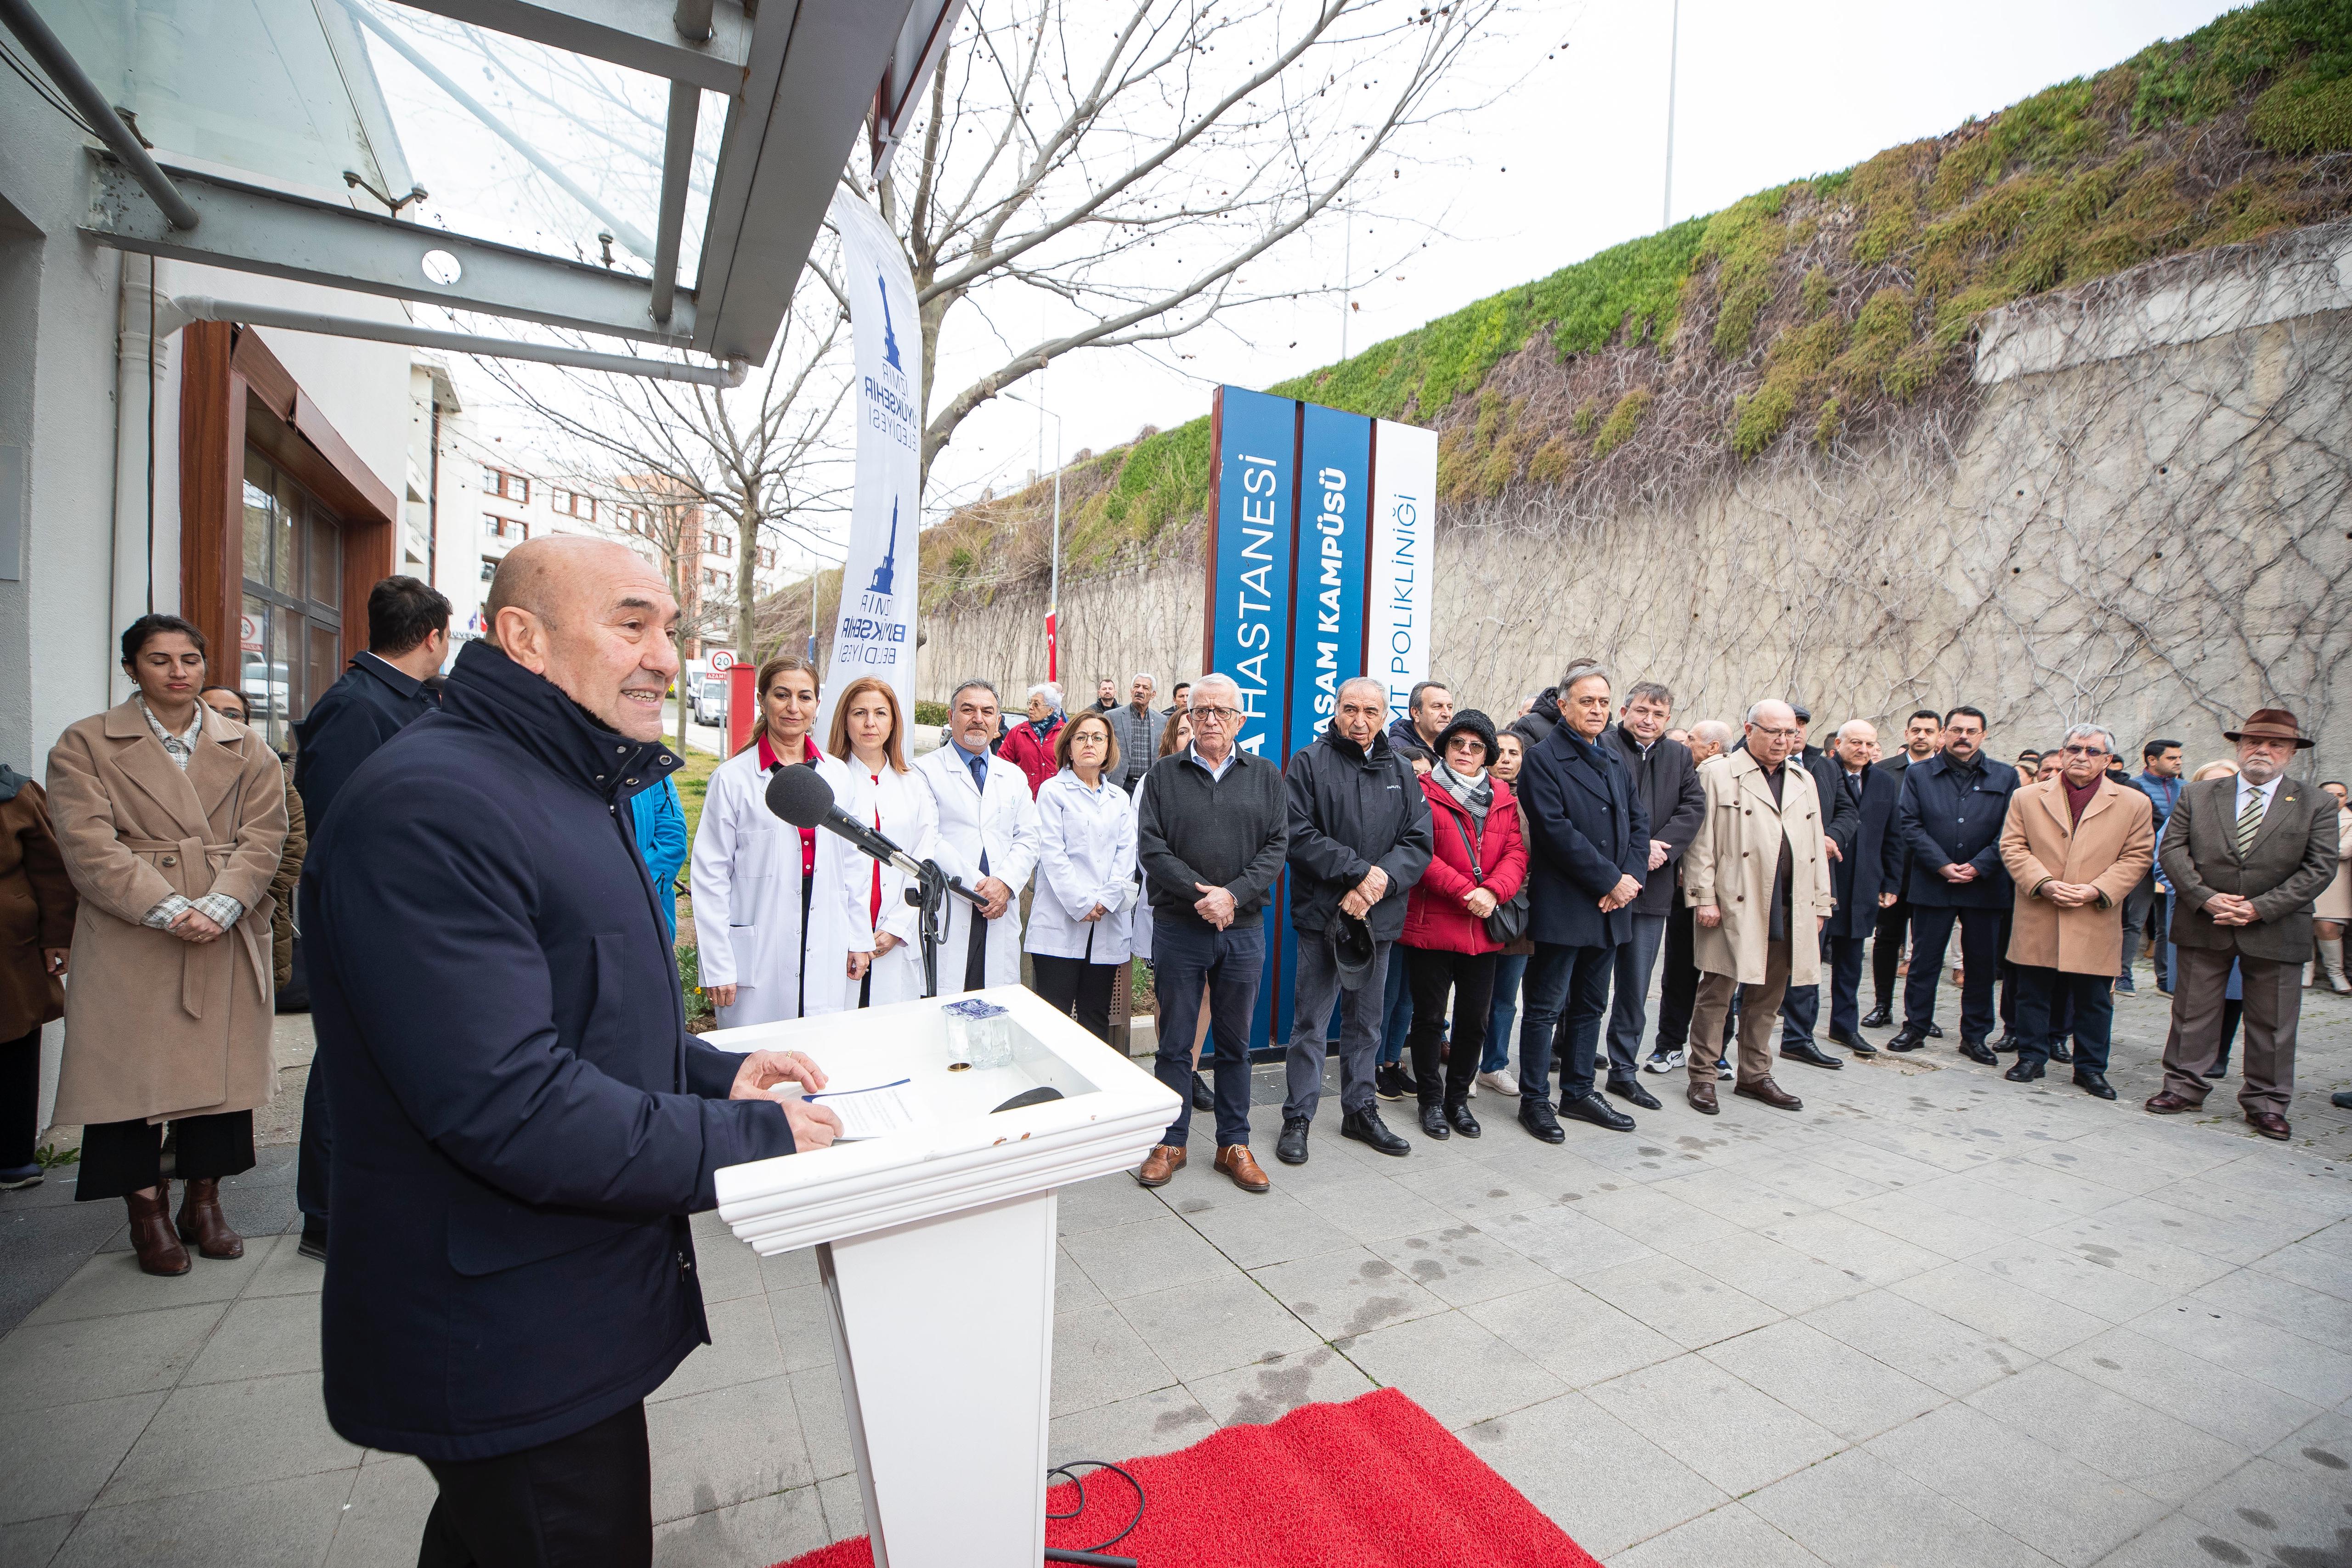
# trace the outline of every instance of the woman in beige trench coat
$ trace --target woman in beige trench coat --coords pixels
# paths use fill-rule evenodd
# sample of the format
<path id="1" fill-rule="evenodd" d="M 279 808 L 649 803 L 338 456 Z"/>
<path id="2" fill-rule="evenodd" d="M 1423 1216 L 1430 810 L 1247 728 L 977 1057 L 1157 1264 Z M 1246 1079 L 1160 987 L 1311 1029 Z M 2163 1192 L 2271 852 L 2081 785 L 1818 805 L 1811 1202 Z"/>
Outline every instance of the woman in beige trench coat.
<path id="1" fill-rule="evenodd" d="M 253 1167 L 252 1111 L 268 1101 L 273 1085 L 270 886 L 288 827 L 282 767 L 261 736 L 198 703 L 205 666 L 203 634 L 179 617 L 146 615 L 122 636 L 123 667 L 139 688 L 132 699 L 68 727 L 49 756 L 47 780 L 52 823 L 80 902 L 73 935 L 57 1121 L 84 1126 L 77 1198 L 125 1198 L 139 1265 L 149 1273 L 182 1274 L 191 1267 L 184 1241 L 212 1259 L 241 1257 L 244 1247 L 219 1209 L 218 1180 Z M 187 1189 L 175 1228 L 159 1164 L 164 1122 L 176 1129 L 174 1173 Z"/>

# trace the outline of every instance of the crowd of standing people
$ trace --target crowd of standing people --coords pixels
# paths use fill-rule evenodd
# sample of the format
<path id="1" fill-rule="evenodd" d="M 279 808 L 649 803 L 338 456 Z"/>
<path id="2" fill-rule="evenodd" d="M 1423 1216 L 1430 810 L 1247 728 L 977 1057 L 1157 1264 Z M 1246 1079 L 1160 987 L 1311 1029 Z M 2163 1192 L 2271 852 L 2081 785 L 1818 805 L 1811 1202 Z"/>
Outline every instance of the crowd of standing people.
<path id="1" fill-rule="evenodd" d="M 2113 1007 L 2144 944 L 2174 1010 L 2159 1114 L 2200 1105 L 2243 1033 L 2241 1104 L 2259 1132 L 2284 1137 L 2301 987 L 2352 990 L 2343 954 L 2352 828 L 2337 783 L 2313 789 L 2283 778 L 2306 737 L 2284 710 L 2264 709 L 2227 736 L 2238 753 L 2185 779 L 2181 742 L 2152 738 L 2129 775 L 2108 730 L 2084 724 L 2012 766 L 1989 755 L 1986 715 L 1971 705 L 1911 713 L 1892 757 L 1869 721 L 1848 721 L 1816 747 L 1805 706 L 1767 697 L 1739 719 L 1676 724 L 1673 692 L 1579 660 L 1501 725 L 1426 680 L 1391 722 L 1387 685 L 1364 676 L 1337 685 L 1323 728 L 1283 764 L 1234 744 L 1244 716 L 1228 676 L 1178 683 L 1166 708 L 1149 673 L 1070 715 L 1055 684 L 1030 687 L 1016 716 L 984 678 L 954 687 L 940 743 L 920 755 L 892 685 L 862 678 L 825 706 L 813 663 L 783 654 L 759 666 L 751 737 L 716 768 L 693 836 L 667 770 L 629 798 L 629 822 L 670 938 L 680 875 L 692 894 L 698 980 L 723 1027 L 820 1015 L 919 998 L 926 985 L 906 873 L 766 809 L 766 783 L 783 766 L 814 769 L 844 809 L 975 891 L 945 909 L 938 984 L 949 992 L 1021 980 L 1106 1040 L 1121 971 L 1148 959 L 1158 999 L 1158 1071 L 1183 1106 L 1137 1176 L 1155 1186 L 1184 1166 L 1191 1115 L 1213 1118 L 1217 1168 L 1251 1191 L 1271 1185 L 1250 1151 L 1250 1062 L 1271 905 L 1285 876 L 1296 948 L 1277 1159 L 1306 1163 L 1330 1057 L 1336 1055 L 1340 1134 L 1392 1155 L 1411 1152 L 1380 1107 L 1408 1101 L 1426 1138 L 1483 1135 L 1472 1102 L 1484 1091 L 1536 1138 L 1563 1143 L 1566 1121 L 1622 1133 L 1662 1103 L 1643 1079 L 1679 1073 L 1690 1109 L 1719 1115 L 1718 1089 L 1776 1110 L 1801 1109 L 1783 1071 L 1929 1047 L 1944 988 L 1957 988 L 1958 1053 L 2031 1082 L 2054 1063 L 2105 1099 Z M 270 754 L 236 688 L 208 684 L 202 633 L 174 616 L 142 617 L 122 638 L 131 699 L 68 730 L 51 757 L 49 787 L 0 773 L 0 877 L 27 889 L 0 1019 L 7 1116 L 0 1180 L 38 1180 L 29 1140 L 39 1025 L 64 1014 L 69 1039 L 57 1117 L 87 1125 L 79 1197 L 124 1198 L 143 1266 L 184 1270 L 185 1249 L 235 1256 L 217 1183 L 252 1165 L 251 1113 L 268 1092 L 271 1000 L 305 990 L 292 906 L 306 849 L 362 762 L 438 703 L 448 606 L 424 584 L 394 577 L 370 598 L 371 643 L 299 725 L 291 760 Z M 299 1189 L 306 1251 L 325 1254 L 333 1118 L 315 1071 L 305 1102 Z M 157 1160 L 166 1134 L 185 1200 L 174 1220 Z M 169 959 L 179 986 L 109 985 Z M 132 1063 L 121 1040 L 184 1041 Z"/>

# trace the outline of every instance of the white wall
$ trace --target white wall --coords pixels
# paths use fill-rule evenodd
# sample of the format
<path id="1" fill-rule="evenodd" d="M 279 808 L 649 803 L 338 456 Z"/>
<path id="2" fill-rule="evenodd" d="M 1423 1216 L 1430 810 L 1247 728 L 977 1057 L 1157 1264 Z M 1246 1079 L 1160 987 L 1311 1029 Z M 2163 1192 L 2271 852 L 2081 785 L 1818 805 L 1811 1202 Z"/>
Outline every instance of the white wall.
<path id="1" fill-rule="evenodd" d="M 146 420 L 118 433 L 116 373 L 122 256 L 83 236 L 75 226 L 87 208 L 87 158 L 79 132 L 13 75 L 0 73 L 0 441 L 25 451 L 26 535 L 20 581 L 0 577 L 0 762 L 41 778 L 49 748 L 63 727 L 117 701 L 116 639 L 122 624 L 147 607 L 150 561 L 145 510 Z M 404 490 L 409 351 L 399 347 L 272 331 L 264 340 L 356 453 L 398 495 Z M 178 609 L 178 339 L 156 345 L 153 601 L 159 611 Z M 396 303 L 255 276 L 165 262 L 157 271 L 163 289 L 389 319 L 403 319 Z M 43 1121 L 52 1102 L 61 1030 L 53 1025 L 44 1039 Z M 118 459 L 134 485 L 117 525 Z M 126 263 L 137 278 L 149 264 L 133 256 Z"/>

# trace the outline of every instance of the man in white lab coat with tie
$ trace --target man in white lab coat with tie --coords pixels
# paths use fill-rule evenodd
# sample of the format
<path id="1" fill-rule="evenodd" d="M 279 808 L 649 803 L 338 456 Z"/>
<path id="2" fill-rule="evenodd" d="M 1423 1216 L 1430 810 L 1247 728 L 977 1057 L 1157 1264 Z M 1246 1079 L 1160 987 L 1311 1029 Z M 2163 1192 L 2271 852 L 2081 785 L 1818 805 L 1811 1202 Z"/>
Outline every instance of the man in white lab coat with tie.
<path id="1" fill-rule="evenodd" d="M 1038 861 L 1040 847 L 1039 817 L 1026 779 L 1020 768 L 990 750 L 1001 722 L 998 695 L 991 683 L 974 678 L 958 686 L 950 700 L 950 742 L 919 759 L 912 769 L 929 786 L 939 807 L 938 864 L 988 900 L 983 925 L 975 930 L 971 905 L 950 897 L 938 961 L 941 993 L 1019 982 L 1021 955 L 1019 897 Z"/>

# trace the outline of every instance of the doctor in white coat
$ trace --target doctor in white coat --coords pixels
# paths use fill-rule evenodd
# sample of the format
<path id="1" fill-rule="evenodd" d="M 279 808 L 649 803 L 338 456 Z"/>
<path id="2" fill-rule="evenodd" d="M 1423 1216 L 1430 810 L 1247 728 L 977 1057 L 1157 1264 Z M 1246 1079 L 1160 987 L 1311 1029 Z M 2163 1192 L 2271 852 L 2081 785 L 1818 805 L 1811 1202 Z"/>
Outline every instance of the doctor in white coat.
<path id="1" fill-rule="evenodd" d="M 939 956 L 941 994 L 1020 981 L 1021 935 L 1017 898 L 1038 862 L 1039 829 L 1035 804 L 1022 769 L 988 750 L 999 728 L 1000 701 L 991 683 L 971 679 L 957 688 L 950 701 L 950 742 L 919 759 L 913 769 L 931 789 L 938 813 L 938 864 L 987 899 L 983 936 L 975 937 L 974 910 L 961 899 L 950 898 L 945 938 Z"/>
<path id="2" fill-rule="evenodd" d="M 775 768 L 813 766 L 844 805 L 856 800 L 858 781 L 848 766 L 818 749 L 808 737 L 818 710 L 817 674 L 804 658 L 780 655 L 761 667 L 755 685 L 759 711 L 751 741 L 711 775 L 690 858 L 690 882 L 701 986 L 713 1002 L 720 1027 L 736 1027 L 840 1011 L 848 1004 L 847 983 L 862 977 L 871 958 L 875 936 L 866 915 L 862 856 L 835 833 L 794 828 L 767 810 L 764 792 Z"/>
<path id="3" fill-rule="evenodd" d="M 919 861 L 937 857 L 938 812 L 929 787 L 910 769 L 903 752 L 905 725 L 895 693 L 888 682 L 869 675 L 854 681 L 835 700 L 829 750 L 849 766 L 857 793 L 847 809 Z M 911 879 L 897 868 L 852 852 L 854 860 L 865 862 L 857 882 L 867 913 L 874 916 L 875 956 L 866 977 L 847 979 L 845 1007 L 877 1006 L 922 997 L 923 976 L 919 942 L 919 911 L 904 898 Z"/>
<path id="4" fill-rule="evenodd" d="M 1100 1039 L 1109 1040 L 1111 1001 L 1118 971 L 1131 957 L 1130 912 L 1138 899 L 1136 814 L 1127 792 L 1110 779 L 1118 773 L 1118 747 L 1107 716 L 1089 708 L 1068 721 L 1055 739 L 1056 773 L 1045 780 L 1037 796 L 1041 834 L 1041 862 L 1025 936 L 1037 994 Z"/>

